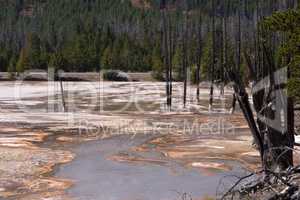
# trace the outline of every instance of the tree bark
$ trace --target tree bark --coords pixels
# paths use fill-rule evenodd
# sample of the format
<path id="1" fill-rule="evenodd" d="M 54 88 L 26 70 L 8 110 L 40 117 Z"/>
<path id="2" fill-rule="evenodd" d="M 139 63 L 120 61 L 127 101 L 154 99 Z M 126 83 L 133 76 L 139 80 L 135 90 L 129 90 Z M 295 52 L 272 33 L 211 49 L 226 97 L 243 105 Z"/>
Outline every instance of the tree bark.
<path id="1" fill-rule="evenodd" d="M 172 25 L 171 16 L 169 16 L 169 71 L 168 69 L 169 73 L 169 106 L 171 111 L 172 103 L 172 92 L 173 88 L 172 83 L 173 83 L 172 70 L 173 67 L 172 62 L 172 56 L 174 52 L 173 51 L 173 44 L 172 29 Z"/>
<path id="2" fill-rule="evenodd" d="M 168 36 L 167 19 L 166 2 L 165 0 L 161 0 L 161 4 L 160 5 L 163 24 L 163 33 L 164 51 L 164 57 L 165 71 L 166 87 L 167 105 L 168 111 L 170 108 L 170 78 L 170 71 L 169 73 L 170 67 L 170 62 L 168 40 Z"/>
<path id="3" fill-rule="evenodd" d="M 196 92 L 197 100 L 199 103 L 200 99 L 200 72 L 201 68 L 202 52 L 202 14 L 200 8 L 199 9 L 199 17 L 198 34 L 198 56 L 197 61 L 196 78 L 197 89 Z"/>
<path id="4" fill-rule="evenodd" d="M 215 47 L 215 0 L 212 0 L 212 7 L 213 11 L 212 22 L 212 60 L 211 77 L 210 95 L 209 104 L 209 110 L 211 110 L 213 105 L 214 86 L 214 82 L 215 64 L 216 60 Z"/>
<path id="5" fill-rule="evenodd" d="M 225 89 L 225 68 L 227 68 L 228 62 L 228 57 L 227 50 L 228 52 L 227 41 L 227 23 L 228 11 L 228 7 L 229 5 L 228 0 L 224 0 L 223 4 L 223 8 L 222 25 L 222 46 L 222 62 L 221 79 L 221 86 L 220 93 L 221 97 L 224 97 Z"/>
<path id="6" fill-rule="evenodd" d="M 187 73 L 188 63 L 187 46 L 188 28 L 188 9 L 186 4 L 185 19 L 184 29 L 183 46 L 183 58 L 184 76 L 184 91 L 183 98 L 184 108 L 186 107 L 187 91 Z"/>

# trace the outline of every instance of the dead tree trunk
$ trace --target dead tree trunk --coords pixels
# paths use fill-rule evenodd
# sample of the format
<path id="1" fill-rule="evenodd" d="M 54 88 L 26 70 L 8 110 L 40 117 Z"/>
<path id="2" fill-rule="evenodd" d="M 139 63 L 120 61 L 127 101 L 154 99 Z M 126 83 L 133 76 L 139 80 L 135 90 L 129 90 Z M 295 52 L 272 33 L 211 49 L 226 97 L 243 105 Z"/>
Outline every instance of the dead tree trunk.
<path id="1" fill-rule="evenodd" d="M 62 100 L 63 112 L 66 112 L 66 107 L 64 93 L 63 82 L 61 78 L 61 76 L 59 80 L 60 83 L 61 97 Z"/>
<path id="2" fill-rule="evenodd" d="M 243 113 L 246 120 L 250 128 L 251 132 L 256 144 L 257 144 L 260 153 L 261 159 L 261 161 L 263 161 L 263 157 L 264 147 L 262 139 L 258 128 L 257 127 L 253 113 L 250 105 L 249 98 L 244 85 L 239 75 L 236 71 L 231 71 L 229 72 L 227 71 L 229 79 L 234 82 L 234 88 L 235 96 Z"/>
<path id="3" fill-rule="evenodd" d="M 186 3 L 185 16 L 184 25 L 183 32 L 184 30 L 183 43 L 183 58 L 184 76 L 184 91 L 183 98 L 184 108 L 186 107 L 187 91 L 187 78 L 188 72 L 187 74 L 188 63 L 187 46 L 188 28 L 188 10 L 187 1 Z"/>
<path id="4" fill-rule="evenodd" d="M 230 80 L 235 83 L 234 86 L 235 95 L 243 113 L 247 121 L 260 153 L 263 167 L 266 173 L 275 172 L 279 172 L 293 166 L 294 129 L 293 102 L 291 98 L 288 98 L 286 90 L 286 81 L 282 77 L 288 77 L 289 73 L 285 68 L 280 68 L 275 66 L 274 58 L 272 50 L 263 43 L 258 43 L 258 51 L 256 55 L 256 60 L 257 66 L 252 65 L 251 57 L 245 50 L 245 56 L 251 77 L 254 82 L 254 86 L 252 90 L 253 104 L 254 110 L 251 108 L 245 86 L 240 77 L 238 68 L 229 73 Z M 268 41 L 267 38 L 263 39 L 258 39 L 261 37 L 262 29 L 260 29 L 257 40 L 258 41 Z M 262 62 L 260 61 L 261 55 L 266 59 Z M 238 56 L 237 63 L 239 60 L 241 55 L 239 53 Z M 264 33 L 263 36 L 268 37 L 268 34 Z M 254 117 L 256 114 L 256 121 Z"/>
<path id="5" fill-rule="evenodd" d="M 209 110 L 213 109 L 212 108 L 213 103 L 214 87 L 214 82 L 215 64 L 216 59 L 215 44 L 215 0 L 212 0 L 212 8 L 213 12 L 212 21 L 212 60 L 211 77 L 210 95 L 209 104 Z"/>
<path id="6" fill-rule="evenodd" d="M 196 78 L 197 89 L 196 92 L 197 100 L 199 103 L 200 99 L 200 72 L 201 68 L 202 54 L 202 14 L 200 8 L 199 9 L 199 16 L 198 33 L 198 44 L 197 61 Z"/>
<path id="7" fill-rule="evenodd" d="M 222 27 L 221 44 L 221 62 L 220 66 L 221 64 L 220 71 L 220 97 L 223 97 L 224 95 L 224 71 L 223 73 L 225 66 L 225 43 L 224 45 L 225 39 L 224 27 L 225 21 L 225 17 L 223 14 L 222 19 Z"/>
<path id="8" fill-rule="evenodd" d="M 240 74 L 241 68 L 241 6 L 240 6 L 241 4 L 239 0 L 238 15 L 238 26 L 237 41 L 237 70 Z"/>
<path id="9" fill-rule="evenodd" d="M 228 52 L 227 33 L 227 25 L 228 9 L 229 5 L 228 0 L 224 0 L 223 4 L 223 8 L 222 25 L 222 30 L 223 28 L 222 34 L 223 32 L 222 39 L 222 62 L 221 79 L 221 89 L 220 94 L 223 98 L 224 97 L 225 79 L 225 68 L 227 68 L 228 62 L 228 55 L 227 50 Z"/>
<path id="10" fill-rule="evenodd" d="M 62 72 L 58 70 L 55 70 L 54 77 L 55 75 L 55 80 L 59 81 L 60 89 L 61 100 L 63 111 L 64 112 L 66 112 L 66 107 L 65 98 L 63 85 L 62 74 L 61 74 Z"/>
<path id="11" fill-rule="evenodd" d="M 236 42 L 237 40 L 236 51 L 236 67 L 236 71 L 239 75 L 240 74 L 241 66 L 241 4 L 239 0 L 238 14 L 238 18 L 237 27 L 238 31 L 237 32 Z M 235 111 L 236 107 L 236 102 L 237 98 L 236 94 L 233 94 L 232 102 L 231 113 L 232 115 Z"/>
<path id="12" fill-rule="evenodd" d="M 170 59 L 169 54 L 168 37 L 167 20 L 166 1 L 167 0 L 161 0 L 160 5 L 161 12 L 162 18 L 163 33 L 164 51 L 164 57 L 165 71 L 166 87 L 167 105 L 168 111 L 170 108 L 170 71 L 169 73 L 170 67 Z"/>
<path id="13" fill-rule="evenodd" d="M 173 60 L 172 56 L 174 52 L 172 51 L 174 51 L 173 44 L 174 40 L 173 42 L 172 25 L 171 16 L 169 16 L 169 71 L 168 69 L 169 73 L 169 106 L 171 111 L 172 103 L 172 95 L 173 91 L 172 93 L 173 88 L 172 83 L 173 85 L 173 78 L 172 71 L 173 69 L 172 58 Z"/>

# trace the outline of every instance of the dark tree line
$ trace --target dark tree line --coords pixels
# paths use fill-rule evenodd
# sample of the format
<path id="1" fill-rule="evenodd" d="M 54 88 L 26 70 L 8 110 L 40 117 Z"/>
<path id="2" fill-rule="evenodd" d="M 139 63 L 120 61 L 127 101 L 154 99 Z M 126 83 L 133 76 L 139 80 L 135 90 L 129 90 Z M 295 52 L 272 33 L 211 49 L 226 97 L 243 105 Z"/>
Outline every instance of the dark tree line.
<path id="1" fill-rule="evenodd" d="M 162 54 L 165 48 L 161 38 L 160 0 L 149 0 L 146 7 L 132 5 L 131 0 L 76 0 L 72 1 L 64 0 L 41 0 L 37 1 L 25 0 L 12 1 L 2 0 L 0 8 L 0 71 L 21 71 L 34 68 L 45 69 L 50 66 L 59 68 L 68 71 L 96 71 L 100 69 L 119 69 L 125 71 L 152 71 L 156 78 L 165 79 L 166 73 L 163 66 L 164 58 Z M 210 0 L 193 0 L 189 1 L 179 0 L 175 1 L 167 0 L 166 19 L 169 32 L 168 43 L 170 54 L 168 59 L 171 68 L 172 80 L 184 80 L 184 70 L 182 57 L 184 44 L 188 44 L 187 53 L 187 66 L 192 72 L 192 80 L 196 82 L 202 80 L 209 80 L 211 75 L 210 70 L 211 62 L 212 36 L 215 35 L 215 49 L 221 48 L 221 20 L 223 13 L 222 0 L 215 0 L 216 7 L 212 9 Z M 242 24 L 247 24 L 255 13 L 253 1 L 245 1 L 242 20 Z M 232 26 L 237 8 L 237 1 L 229 1 L 227 12 L 228 26 Z M 215 61 L 216 67 L 213 79 L 217 81 L 223 79 L 221 63 L 221 56 L 217 52 Z M 269 14 L 273 1 L 264 1 L 261 12 Z M 216 10 L 216 32 L 212 34 L 211 22 L 212 10 Z M 227 38 L 232 38 L 233 34 L 229 30 Z M 228 53 L 228 64 L 231 60 L 232 56 Z M 254 29 L 248 26 L 243 28 L 249 30 Z M 232 47 L 232 42 L 228 43 L 228 48 Z M 181 11 L 188 10 L 187 15 Z M 185 24 L 185 16 L 189 18 Z M 182 31 L 185 26 L 188 31 Z"/>

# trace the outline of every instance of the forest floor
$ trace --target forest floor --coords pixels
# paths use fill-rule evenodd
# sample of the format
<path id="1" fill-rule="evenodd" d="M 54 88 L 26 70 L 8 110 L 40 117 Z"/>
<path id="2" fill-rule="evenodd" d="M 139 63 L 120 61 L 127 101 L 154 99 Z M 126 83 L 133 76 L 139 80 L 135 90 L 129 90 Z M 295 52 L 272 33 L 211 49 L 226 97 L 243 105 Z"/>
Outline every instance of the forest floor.
<path id="1" fill-rule="evenodd" d="M 62 101 L 60 93 L 60 87 L 58 83 L 36 82 L 0 82 L 0 189 L 0 199 L 40 200 L 41 199 L 62 200 L 75 198 L 65 191 L 77 182 L 77 181 L 56 177 L 55 172 L 57 167 L 65 163 L 69 163 L 76 158 L 76 153 L 72 151 L 73 147 L 92 140 L 101 140 L 122 135 L 127 135 L 133 138 L 138 135 L 149 135 L 148 139 L 125 150 L 108 155 L 107 159 L 116 162 L 149 165 L 164 165 L 167 158 L 186 168 L 197 170 L 201 173 L 210 175 L 220 171 L 231 171 L 236 162 L 249 171 L 259 170 L 259 156 L 257 152 L 252 146 L 252 141 L 248 127 L 242 115 L 238 110 L 235 114 L 229 114 L 232 92 L 228 87 L 223 98 L 216 92 L 213 112 L 208 111 L 208 88 L 203 85 L 201 92 L 201 99 L 198 103 L 194 95 L 195 87 L 188 91 L 188 101 L 186 109 L 182 105 L 182 86 L 179 82 L 174 84 L 174 95 L 172 111 L 166 111 L 164 94 L 165 84 L 155 82 L 123 83 L 101 82 L 72 82 L 64 83 L 66 112 L 62 112 Z M 159 158 L 146 157 L 144 152 L 156 152 L 160 154 Z"/>

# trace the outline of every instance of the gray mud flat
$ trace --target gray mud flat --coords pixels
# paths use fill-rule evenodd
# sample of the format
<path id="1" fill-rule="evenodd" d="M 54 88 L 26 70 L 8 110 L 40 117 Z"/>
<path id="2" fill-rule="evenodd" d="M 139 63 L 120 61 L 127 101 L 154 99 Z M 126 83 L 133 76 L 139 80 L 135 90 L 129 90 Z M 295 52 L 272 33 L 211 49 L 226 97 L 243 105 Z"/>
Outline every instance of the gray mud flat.
<path id="1" fill-rule="evenodd" d="M 190 195 L 196 200 L 203 199 L 208 196 L 215 196 L 218 184 L 221 178 L 230 174 L 239 174 L 244 173 L 241 168 L 235 167 L 231 172 L 218 172 L 211 176 L 205 175 L 194 169 L 187 169 L 169 160 L 167 165 L 160 165 L 123 163 L 107 159 L 110 155 L 127 150 L 146 141 L 145 136 L 135 137 L 134 139 L 122 136 L 112 138 L 103 140 L 84 143 L 79 146 L 74 147 L 73 152 L 77 155 L 75 160 L 70 163 L 60 167 L 55 175 L 64 178 L 75 180 L 75 184 L 66 192 L 70 196 L 80 200 L 172 200 L 181 199 L 181 196 L 184 192 Z M 152 156 L 159 156 L 154 153 Z"/>

